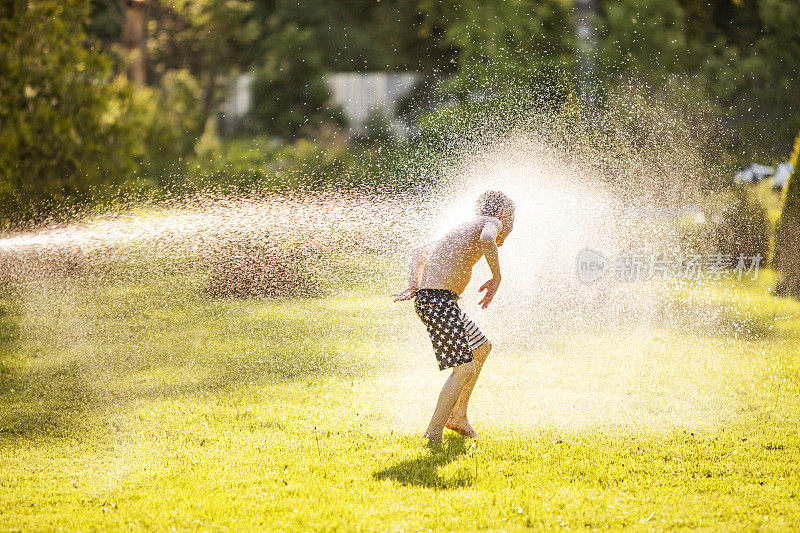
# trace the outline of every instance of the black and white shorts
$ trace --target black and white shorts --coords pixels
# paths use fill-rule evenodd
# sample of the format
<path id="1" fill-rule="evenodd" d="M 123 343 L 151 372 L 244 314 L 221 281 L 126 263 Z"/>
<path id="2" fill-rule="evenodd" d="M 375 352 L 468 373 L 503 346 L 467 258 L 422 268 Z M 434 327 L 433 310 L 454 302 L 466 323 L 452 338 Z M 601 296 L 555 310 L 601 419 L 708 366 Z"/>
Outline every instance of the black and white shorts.
<path id="1" fill-rule="evenodd" d="M 488 340 L 478 328 L 459 307 L 457 301 L 458 295 L 452 291 L 444 289 L 423 289 L 417 291 L 415 299 L 415 309 L 421 320 L 425 325 L 429 334 L 440 370 L 471 362 L 473 358 L 473 351 L 482 345 Z"/>

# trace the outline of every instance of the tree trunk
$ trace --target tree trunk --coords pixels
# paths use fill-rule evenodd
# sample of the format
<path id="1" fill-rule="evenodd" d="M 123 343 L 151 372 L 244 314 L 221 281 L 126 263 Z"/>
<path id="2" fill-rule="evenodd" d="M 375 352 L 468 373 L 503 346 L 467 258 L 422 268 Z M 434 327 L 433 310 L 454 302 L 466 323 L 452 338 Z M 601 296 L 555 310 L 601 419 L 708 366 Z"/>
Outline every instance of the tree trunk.
<path id="1" fill-rule="evenodd" d="M 123 0 L 125 9 L 125 19 L 122 30 L 122 42 L 125 49 L 128 62 L 126 69 L 126 75 L 137 87 L 144 87 L 146 83 L 145 45 L 145 30 L 147 2 L 143 0 Z"/>
<path id="2" fill-rule="evenodd" d="M 205 124 L 211 118 L 211 114 L 214 109 L 215 99 L 217 86 L 218 68 L 216 64 L 210 66 L 204 94 L 202 117 Z"/>

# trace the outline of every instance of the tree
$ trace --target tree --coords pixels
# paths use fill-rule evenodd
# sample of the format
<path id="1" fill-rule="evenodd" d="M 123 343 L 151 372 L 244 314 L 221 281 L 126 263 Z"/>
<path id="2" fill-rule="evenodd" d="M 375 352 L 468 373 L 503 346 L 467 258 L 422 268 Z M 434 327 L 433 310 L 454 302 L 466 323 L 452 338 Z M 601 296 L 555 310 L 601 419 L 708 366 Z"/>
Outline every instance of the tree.
<path id="1" fill-rule="evenodd" d="M 418 4 L 420 10 L 425 16 L 428 27 L 443 27 L 443 41 L 457 49 L 458 76 L 453 87 L 464 94 L 481 90 L 503 91 L 507 88 L 516 89 L 523 85 L 528 92 L 546 90 L 549 83 L 558 84 L 561 80 L 550 80 L 553 71 L 572 63 L 574 56 L 574 38 L 569 11 L 562 1 L 552 0 L 538 2 L 530 0 L 507 2 L 503 0 L 451 0 L 444 2 L 421 0 Z"/>
<path id="2" fill-rule="evenodd" d="M 455 50 L 457 71 L 440 89 L 442 99 L 448 103 L 422 117 L 420 125 L 423 137 L 428 144 L 451 151 L 464 143 L 468 144 L 510 129 L 543 112 L 558 112 L 568 101 L 573 87 L 574 35 L 568 6 L 557 0 L 534 1 L 528 0 L 509 2 L 502 0 L 449 0 L 445 2 L 420 0 L 418 6 L 428 28 L 440 28 L 442 44 L 450 46 Z"/>
<path id="3" fill-rule="evenodd" d="M 0 224 L 7 225 L 15 221 L 37 219 L 56 213 L 126 179 L 135 169 L 135 154 L 141 152 L 139 133 L 127 114 L 131 88 L 126 82 L 112 79 L 111 59 L 100 51 L 94 42 L 88 40 L 84 30 L 90 11 L 90 0 L 10 0 L 0 5 Z"/>
<path id="4" fill-rule="evenodd" d="M 248 119 L 250 132 L 262 132 L 285 138 L 311 133 L 320 124 L 342 124 L 340 110 L 329 108 L 329 88 L 323 78 L 325 72 L 338 71 L 391 70 L 438 70 L 446 67 L 452 71 L 453 48 L 440 43 L 438 29 L 424 25 L 422 16 L 410 2 L 398 0 L 354 0 L 345 4 L 337 0 L 258 0 L 249 16 L 256 22 L 261 31 L 252 48 L 251 63 L 256 73 L 253 88 L 253 106 Z"/>
<path id="5" fill-rule="evenodd" d="M 781 195 L 780 208 L 780 214 L 776 226 L 772 257 L 772 266 L 782 274 L 782 278 L 774 290 L 777 295 L 800 298 L 800 168 L 800 134 L 797 135 L 790 162 L 793 166 L 793 171 L 787 182 Z"/>
<path id="6" fill-rule="evenodd" d="M 222 87 L 230 75 L 248 67 L 253 59 L 251 49 L 259 39 L 261 30 L 258 21 L 252 17 L 253 2 L 241 0 L 150 0 L 151 18 L 148 24 L 147 49 L 148 78 L 156 86 L 169 71 L 185 70 L 198 80 L 202 91 L 200 113 L 203 120 L 210 118 L 223 96 Z"/>
<path id="7" fill-rule="evenodd" d="M 650 2 L 646 0 L 624 0 L 616 2 L 607 2 L 603 9 L 602 30 L 602 63 L 608 76 L 620 75 L 634 78 L 640 83 L 658 85 L 671 75 L 681 75 L 691 71 L 698 51 L 692 47 L 701 47 L 703 43 L 688 40 L 685 12 L 677 0 L 665 0 L 661 2 Z"/>
<path id="8" fill-rule="evenodd" d="M 341 124 L 343 120 L 341 114 L 327 105 L 331 94 L 323 77 L 324 72 L 321 55 L 314 45 L 314 33 L 308 29 L 301 29 L 294 25 L 288 24 L 282 27 L 274 27 L 267 52 L 265 64 L 257 70 L 252 89 L 253 105 L 248 117 L 249 129 L 287 138 L 296 137 L 304 127 L 308 130 L 327 122 Z"/>
<path id="9" fill-rule="evenodd" d="M 641 87 L 650 87 L 656 93 L 666 86 L 687 103 L 707 102 L 724 121 L 728 150 L 736 155 L 742 164 L 754 159 L 767 161 L 782 156 L 790 146 L 794 134 L 800 126 L 796 94 L 800 93 L 800 25 L 787 22 L 800 19 L 800 4 L 795 0 L 759 0 L 751 2 L 732 0 L 666 0 L 659 2 L 640 0 L 606 0 L 602 2 L 601 33 L 602 51 L 601 60 L 608 82 L 622 84 L 632 82 Z"/>

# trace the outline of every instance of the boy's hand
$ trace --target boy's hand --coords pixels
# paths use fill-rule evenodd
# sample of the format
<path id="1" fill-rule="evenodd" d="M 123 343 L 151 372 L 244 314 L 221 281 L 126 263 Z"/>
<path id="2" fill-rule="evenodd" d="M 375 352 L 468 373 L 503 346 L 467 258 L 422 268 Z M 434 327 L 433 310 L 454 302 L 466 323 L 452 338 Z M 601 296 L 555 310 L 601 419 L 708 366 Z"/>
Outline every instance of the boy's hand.
<path id="1" fill-rule="evenodd" d="M 414 295 L 417 289 L 413 287 L 409 287 L 401 292 L 396 294 L 390 295 L 395 298 L 394 301 L 395 302 L 403 301 L 411 299 Z"/>
<path id="2" fill-rule="evenodd" d="M 493 277 L 482 285 L 479 289 L 479 292 L 486 290 L 486 293 L 478 304 L 485 309 L 489 304 L 491 302 L 499 287 L 500 279 Z"/>

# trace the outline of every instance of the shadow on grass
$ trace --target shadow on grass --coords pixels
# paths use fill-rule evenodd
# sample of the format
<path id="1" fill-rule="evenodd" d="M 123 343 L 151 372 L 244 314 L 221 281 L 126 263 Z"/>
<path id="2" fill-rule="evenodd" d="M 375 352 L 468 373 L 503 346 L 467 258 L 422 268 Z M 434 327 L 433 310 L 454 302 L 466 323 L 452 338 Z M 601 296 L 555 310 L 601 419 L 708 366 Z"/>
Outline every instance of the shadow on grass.
<path id="1" fill-rule="evenodd" d="M 19 331 L 15 315 L 18 311 L 16 310 L 10 295 L 10 290 L 0 279 L 0 390 L 2 390 L 5 384 L 16 372 L 19 366 L 19 361 L 17 356 L 18 340 Z"/>
<path id="2" fill-rule="evenodd" d="M 202 376 L 194 378 L 182 368 L 185 361 L 166 361 L 157 357 L 145 358 L 124 364 L 114 360 L 112 353 L 91 362 L 80 358 L 47 361 L 48 355 L 29 358 L 5 372 L 0 387 L 0 437 L 21 440 L 49 437 L 59 439 L 79 437 L 86 434 L 104 413 L 141 402 L 169 398 L 206 397 L 210 395 L 225 395 L 241 387 L 264 382 L 286 382 L 339 374 L 336 362 L 325 356 L 314 362 L 296 360 L 292 351 L 278 355 L 273 353 L 265 354 L 263 360 L 220 352 L 215 360 L 197 363 L 204 371 Z M 140 381 L 129 378 L 133 373 L 146 376 Z M 147 375 L 151 367 L 155 375 Z"/>
<path id="3" fill-rule="evenodd" d="M 445 466 L 467 453 L 467 447 L 464 439 L 454 435 L 447 435 L 442 446 L 433 448 L 423 452 L 415 458 L 405 460 L 395 465 L 373 473 L 373 477 L 378 480 L 390 479 L 405 485 L 412 485 L 445 490 L 469 486 L 475 482 L 471 471 L 466 469 L 460 469 L 450 476 L 442 476 L 439 471 L 441 467 Z"/>
<path id="4" fill-rule="evenodd" d="M 327 377 L 359 375 L 369 370 L 369 361 L 355 354 L 348 333 L 358 340 L 358 322 L 352 317 L 355 326 L 328 308 L 299 299 L 282 302 L 213 302 L 173 288 L 166 290 L 113 285 L 84 288 L 63 281 L 50 287 L 31 289 L 12 298 L 0 292 L 0 406 L 0 439 L 79 438 L 103 421 L 104 414 L 143 401 L 228 394 L 243 387 Z"/>
<path id="5" fill-rule="evenodd" d="M 82 434 L 85 427 L 85 415 L 90 411 L 100 409 L 102 403 L 96 392 L 86 380 L 79 366 L 74 361 L 59 364 L 45 370 L 26 368 L 24 364 L 0 384 L 0 402 L 4 407 L 0 414 L 0 437 L 18 439 L 50 437 L 55 438 L 75 437 Z"/>

